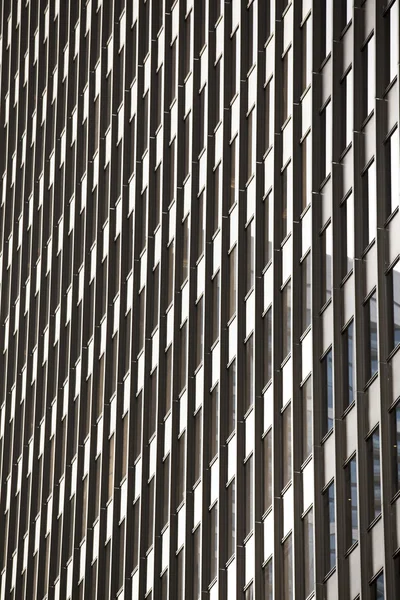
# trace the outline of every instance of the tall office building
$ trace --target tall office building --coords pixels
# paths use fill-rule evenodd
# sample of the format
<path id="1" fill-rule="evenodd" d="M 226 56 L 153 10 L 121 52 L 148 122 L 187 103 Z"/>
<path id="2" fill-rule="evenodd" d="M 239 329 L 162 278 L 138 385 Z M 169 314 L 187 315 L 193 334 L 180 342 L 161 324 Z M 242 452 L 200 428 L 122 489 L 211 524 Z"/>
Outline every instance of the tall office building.
<path id="1" fill-rule="evenodd" d="M 1 0 L 0 15 L 0 599 L 253 600 L 394 600 L 400 598 L 400 389 L 399 0 Z"/>

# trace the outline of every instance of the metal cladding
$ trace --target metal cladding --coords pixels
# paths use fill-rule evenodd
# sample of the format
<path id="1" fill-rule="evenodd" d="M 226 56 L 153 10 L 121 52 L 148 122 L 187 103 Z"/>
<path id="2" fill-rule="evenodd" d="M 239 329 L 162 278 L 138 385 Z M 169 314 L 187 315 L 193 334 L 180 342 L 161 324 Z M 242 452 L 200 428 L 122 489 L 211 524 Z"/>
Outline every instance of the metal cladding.
<path id="1" fill-rule="evenodd" d="M 0 599 L 233 600 L 393 600 L 400 597 L 400 421 L 399 0 L 1 0 L 0 17 Z"/>

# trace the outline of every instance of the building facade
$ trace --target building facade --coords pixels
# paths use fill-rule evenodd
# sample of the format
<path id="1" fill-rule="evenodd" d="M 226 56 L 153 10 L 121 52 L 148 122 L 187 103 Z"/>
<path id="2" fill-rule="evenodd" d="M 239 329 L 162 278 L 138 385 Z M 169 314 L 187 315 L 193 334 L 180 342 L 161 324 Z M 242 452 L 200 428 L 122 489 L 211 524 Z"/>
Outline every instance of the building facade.
<path id="1" fill-rule="evenodd" d="M 2 0 L 0 16 L 0 599 L 133 599 L 394 600 L 400 597 L 400 396 L 399 0 Z"/>

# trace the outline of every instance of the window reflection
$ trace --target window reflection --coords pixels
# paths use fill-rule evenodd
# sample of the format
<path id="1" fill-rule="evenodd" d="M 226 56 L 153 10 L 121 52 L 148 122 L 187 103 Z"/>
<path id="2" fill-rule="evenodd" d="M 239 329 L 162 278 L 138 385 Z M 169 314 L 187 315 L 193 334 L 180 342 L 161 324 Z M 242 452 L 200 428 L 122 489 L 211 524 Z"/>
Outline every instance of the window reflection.
<path id="1" fill-rule="evenodd" d="M 282 415 L 282 424 L 283 448 L 282 463 L 283 467 L 282 474 L 282 489 L 289 483 L 292 477 L 292 438 L 291 434 L 292 430 L 292 426 L 291 405 L 289 405 L 284 411 Z"/>
<path id="2" fill-rule="evenodd" d="M 293 568 L 292 545 L 292 535 L 290 535 L 285 541 L 283 545 L 283 582 L 284 600 L 293 600 Z"/>
<path id="3" fill-rule="evenodd" d="M 303 520 L 303 540 L 304 562 L 304 587 L 305 597 L 307 597 L 314 591 L 314 543 L 313 536 L 314 532 L 313 513 L 312 508 L 305 516 Z"/>
<path id="4" fill-rule="evenodd" d="M 304 462 L 312 452 L 312 442 L 313 416 L 312 393 L 312 380 L 310 376 L 302 387 L 302 428 L 303 432 L 302 439 L 302 462 Z"/>
<path id="5" fill-rule="evenodd" d="M 358 539 L 358 509 L 357 486 L 357 464 L 355 456 L 345 467 L 346 503 L 346 521 L 347 549 L 351 547 Z"/>
<path id="6" fill-rule="evenodd" d="M 308 253 L 301 264 L 302 274 L 302 333 L 311 325 L 311 253 Z"/>
<path id="7" fill-rule="evenodd" d="M 321 234 L 321 248 L 322 254 L 321 258 L 322 274 L 321 283 L 322 281 L 322 306 L 324 306 L 330 299 L 332 295 L 332 227 L 330 223 Z"/>
<path id="8" fill-rule="evenodd" d="M 377 326 L 377 305 L 376 292 L 374 292 L 365 305 L 365 313 L 366 339 L 367 345 L 365 354 L 366 358 L 366 374 L 367 382 L 378 370 L 378 344 L 377 333 L 378 335 Z"/>
<path id="9" fill-rule="evenodd" d="M 380 432 L 378 427 L 368 439 L 368 448 L 369 458 L 368 462 L 370 474 L 369 497 L 369 520 L 372 521 L 381 514 L 381 480 L 380 457 Z"/>
<path id="10" fill-rule="evenodd" d="M 322 434 L 323 436 L 329 432 L 333 427 L 334 408 L 333 405 L 333 377 L 332 354 L 332 349 L 326 355 L 322 362 L 323 376 L 324 403 L 322 413 L 323 422 L 322 423 Z"/>
<path id="11" fill-rule="evenodd" d="M 327 552 L 326 553 L 326 573 L 330 572 L 330 570 L 334 568 L 336 564 L 336 535 L 335 512 L 335 494 L 334 483 L 332 483 L 324 493 L 325 528 L 326 526 L 325 540 Z"/>

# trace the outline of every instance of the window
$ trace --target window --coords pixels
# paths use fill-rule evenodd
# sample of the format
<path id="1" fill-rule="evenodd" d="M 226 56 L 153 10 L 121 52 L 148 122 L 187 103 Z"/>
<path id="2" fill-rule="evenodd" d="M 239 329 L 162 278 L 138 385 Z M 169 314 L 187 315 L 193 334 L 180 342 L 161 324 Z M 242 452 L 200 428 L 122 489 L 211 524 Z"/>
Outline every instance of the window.
<path id="1" fill-rule="evenodd" d="M 380 432 L 378 426 L 367 441 L 368 449 L 368 462 L 367 462 L 369 470 L 369 520 L 372 521 L 381 514 L 381 486 L 380 453 Z"/>
<path id="2" fill-rule="evenodd" d="M 254 169 L 253 165 L 254 161 L 253 158 L 253 154 L 254 122 L 253 124 L 254 118 L 254 110 L 252 110 L 247 118 L 247 180 L 251 179 Z"/>
<path id="3" fill-rule="evenodd" d="M 283 289 L 282 294 L 282 335 L 283 355 L 283 359 L 290 353 L 291 349 L 291 282 L 289 281 Z"/>
<path id="4" fill-rule="evenodd" d="M 305 332 L 307 328 L 311 325 L 311 253 L 308 253 L 304 259 L 301 264 L 302 274 L 302 332 Z"/>
<path id="5" fill-rule="evenodd" d="M 236 95 L 238 88 L 239 74 L 240 64 L 240 60 L 238 60 L 238 30 L 236 30 L 231 39 L 231 78 L 232 94 L 231 98 L 233 99 Z"/>
<path id="6" fill-rule="evenodd" d="M 264 93 L 265 103 L 265 124 L 264 137 L 265 135 L 264 145 L 265 153 L 273 143 L 274 125 L 274 115 L 272 99 L 272 79 L 266 85 Z"/>
<path id="7" fill-rule="evenodd" d="M 352 141 L 353 133 L 353 72 L 351 69 L 343 79 L 341 83 L 342 111 L 342 117 L 344 117 L 341 122 L 342 132 L 342 146 L 341 150 L 344 151 Z"/>
<path id="8" fill-rule="evenodd" d="M 354 358 L 354 322 L 352 321 L 343 333 L 343 371 L 344 393 L 344 404 L 343 408 L 345 409 L 353 403 L 355 399 L 355 375 L 354 371 L 355 367 Z"/>
<path id="9" fill-rule="evenodd" d="M 221 78 L 221 58 L 214 68 L 215 68 L 214 87 L 214 111 L 215 109 L 214 118 L 215 116 L 214 123 L 214 129 L 220 121 L 221 117 L 221 82 L 220 84 Z"/>
<path id="10" fill-rule="evenodd" d="M 178 440 L 178 477 L 176 495 L 176 508 L 184 501 L 185 495 L 185 488 L 186 460 L 186 448 L 185 441 L 186 433 L 184 432 Z"/>
<path id="11" fill-rule="evenodd" d="M 185 21 L 184 32 L 184 40 L 185 44 L 184 49 L 184 64 L 183 79 L 185 79 L 190 71 L 191 63 L 191 12 L 187 17 Z"/>
<path id="12" fill-rule="evenodd" d="M 312 452 L 312 442 L 313 438 L 312 434 L 313 424 L 313 415 L 312 392 L 312 380 L 310 376 L 302 387 L 302 462 L 304 462 Z"/>
<path id="13" fill-rule="evenodd" d="M 163 527 L 168 523 L 169 517 L 169 500 L 170 484 L 169 486 L 170 480 L 170 455 L 168 454 L 164 461 L 163 466 L 163 483 L 162 506 L 162 519 L 161 523 Z M 139 546 L 139 543 L 136 544 Z"/>
<path id="14" fill-rule="evenodd" d="M 194 484 L 198 481 L 201 476 L 201 468 L 202 460 L 201 462 L 202 452 L 202 409 L 199 409 L 194 418 L 194 475 Z"/>
<path id="15" fill-rule="evenodd" d="M 264 514 L 272 504 L 272 430 L 270 429 L 263 439 L 263 467 L 262 471 L 263 477 L 263 505 L 262 509 Z"/>
<path id="16" fill-rule="evenodd" d="M 203 330 L 203 310 L 204 300 L 203 295 L 198 302 L 196 306 L 196 348 L 195 369 L 199 366 L 202 360 L 203 356 L 204 335 Z"/>
<path id="17" fill-rule="evenodd" d="M 332 104 L 330 101 L 321 112 L 321 182 L 323 182 L 330 173 L 331 169 L 332 155 L 332 129 L 333 125 L 332 120 Z"/>
<path id="18" fill-rule="evenodd" d="M 306 598 L 314 591 L 314 547 L 313 532 L 314 528 L 313 521 L 313 510 L 311 509 L 305 516 L 303 519 L 303 541 L 304 563 L 304 595 Z"/>
<path id="19" fill-rule="evenodd" d="M 230 170 L 231 168 L 230 175 L 230 186 L 229 205 L 229 209 L 235 204 L 236 200 L 237 181 L 236 170 L 236 153 L 237 137 L 235 137 L 230 146 Z"/>
<path id="20" fill-rule="evenodd" d="M 383 571 L 373 582 L 371 585 L 371 599 L 374 600 L 385 600 L 385 599 L 384 576 Z"/>
<path id="21" fill-rule="evenodd" d="M 330 54 L 331 50 L 333 35 L 333 27 L 332 23 L 333 13 L 333 0 L 323 0 L 321 9 L 322 13 L 323 23 L 325 20 L 325 27 L 321 27 L 321 36 L 322 51 L 321 62 Z"/>
<path id="22" fill-rule="evenodd" d="M 351 21 L 352 17 L 352 12 L 353 0 L 345 0 L 343 4 L 342 3 L 341 20 L 341 29 L 343 30 L 350 21 Z"/>
<path id="23" fill-rule="evenodd" d="M 216 385 L 211 393 L 211 404 L 210 409 L 211 413 L 210 417 L 211 421 L 210 434 L 210 455 L 209 462 L 211 462 L 218 453 L 219 427 L 218 420 L 219 422 L 219 392 L 218 385 Z"/>
<path id="24" fill-rule="evenodd" d="M 234 432 L 236 424 L 236 359 L 231 364 L 228 369 L 228 412 L 226 420 L 227 422 L 227 438 Z"/>
<path id="25" fill-rule="evenodd" d="M 385 165 L 386 163 L 386 183 L 387 187 L 386 202 L 386 215 L 388 218 L 399 205 L 400 184 L 399 179 L 399 165 L 400 161 L 399 142 L 399 127 L 397 127 L 395 131 L 391 134 L 385 145 L 386 155 Z"/>
<path id="26" fill-rule="evenodd" d="M 253 514 L 254 492 L 253 469 L 253 456 L 250 456 L 246 462 L 244 466 L 245 472 L 245 539 L 253 529 Z"/>
<path id="27" fill-rule="evenodd" d="M 284 600 L 293 600 L 293 567 L 292 544 L 292 535 L 289 535 L 283 544 L 283 582 Z"/>
<path id="28" fill-rule="evenodd" d="M 332 354 L 332 350 L 329 350 L 322 362 L 322 369 L 323 387 L 324 399 L 321 413 L 322 415 L 322 436 L 326 435 L 333 427 L 333 418 L 334 414 L 333 399 L 333 377 Z"/>
<path id="29" fill-rule="evenodd" d="M 229 560 L 231 556 L 235 553 L 236 529 L 236 523 L 235 490 L 235 479 L 230 484 L 227 489 L 227 553 L 227 559 Z"/>
<path id="30" fill-rule="evenodd" d="M 236 312 L 236 308 L 237 284 L 237 263 L 236 259 L 237 251 L 236 245 L 232 250 L 229 255 L 229 292 L 228 315 L 228 321 L 232 318 Z"/>
<path id="31" fill-rule="evenodd" d="M 172 392 L 172 343 L 167 350 L 166 353 L 165 363 L 166 367 L 165 382 L 165 414 L 167 414 L 171 408 Z"/>
<path id="32" fill-rule="evenodd" d="M 311 83 L 312 69 L 312 35 L 311 18 L 308 18 L 302 27 L 302 93 L 308 88 Z"/>
<path id="33" fill-rule="evenodd" d="M 220 226 L 221 201 L 221 188 L 220 190 L 221 182 L 221 163 L 215 168 L 214 175 L 214 192 L 213 215 L 213 228 L 212 232 L 215 233 Z"/>
<path id="34" fill-rule="evenodd" d="M 184 120 L 184 158 L 183 169 L 184 167 L 183 178 L 184 180 L 190 174 L 191 158 L 190 154 L 191 152 L 191 116 L 189 113 Z"/>
<path id="35" fill-rule="evenodd" d="M 375 103 L 375 38 L 373 35 L 365 45 L 362 51 L 363 77 L 364 86 L 363 89 L 363 96 L 362 115 L 364 121 L 374 109 Z"/>
<path id="36" fill-rule="evenodd" d="M 385 17 L 386 27 L 384 37 L 386 49 L 385 64 L 388 69 L 386 80 L 386 84 L 389 84 L 397 76 L 399 51 L 399 4 L 398 0 L 393 3 Z"/>
<path id="37" fill-rule="evenodd" d="M 322 295 L 321 304 L 323 306 L 331 299 L 332 293 L 332 227 L 330 222 L 321 235 L 321 266 L 322 270 L 321 279 L 321 291 Z"/>
<path id="38" fill-rule="evenodd" d="M 175 99 L 176 93 L 177 69 L 177 41 L 175 40 L 171 46 L 171 60 L 170 85 L 166 87 L 170 88 L 170 105 L 173 101 Z"/>
<path id="39" fill-rule="evenodd" d="M 174 294 L 174 241 L 169 246 L 167 251 L 168 257 L 168 277 L 167 298 L 167 307 L 172 303 Z"/>
<path id="40" fill-rule="evenodd" d="M 212 333 L 211 344 L 214 344 L 218 338 L 219 334 L 220 320 L 220 271 L 214 277 L 212 281 L 212 295 L 213 301 L 212 324 Z"/>
<path id="41" fill-rule="evenodd" d="M 204 228 L 204 193 L 201 193 L 198 199 L 197 210 L 197 261 L 201 257 L 204 251 L 204 233 L 205 235 Z"/>
<path id="42" fill-rule="evenodd" d="M 288 236 L 291 230 L 292 226 L 292 208 L 293 204 L 292 199 L 292 165 L 290 162 L 282 172 L 282 204 L 281 208 L 282 220 L 282 242 Z"/>
<path id="43" fill-rule="evenodd" d="M 291 47 L 286 53 L 283 58 L 283 66 L 283 87 L 282 110 L 282 126 L 289 117 L 292 111 L 293 93 L 292 61 L 292 52 Z"/>
<path id="44" fill-rule="evenodd" d="M 246 367 L 245 376 L 245 385 L 244 408 L 244 413 L 248 412 L 247 411 L 253 403 L 254 389 L 254 335 L 252 334 L 247 341 L 245 345 L 245 363 Z"/>
<path id="45" fill-rule="evenodd" d="M 291 405 L 289 405 L 284 411 L 282 415 L 282 442 L 283 446 L 282 463 L 282 490 L 289 483 L 292 477 L 292 439 L 291 432 L 292 428 L 291 419 L 292 421 L 291 412 Z"/>
<path id="46" fill-rule="evenodd" d="M 198 600 L 200 594 L 201 586 L 201 527 L 197 527 L 197 528 L 193 534 L 193 546 L 194 550 L 193 555 L 193 596 L 194 600 Z M 165 596 L 165 600 L 167 600 L 167 596 Z"/>
<path id="47" fill-rule="evenodd" d="M 263 318 L 263 322 L 264 334 L 263 338 L 264 344 L 264 386 L 268 383 L 272 376 L 272 309 L 269 309 Z"/>
<path id="48" fill-rule="evenodd" d="M 250 70 L 254 63 L 255 57 L 254 58 L 255 50 L 255 41 L 257 38 L 254 34 L 254 13 L 253 15 L 254 7 L 254 3 L 252 3 L 247 10 L 248 20 L 248 33 L 247 37 L 248 51 L 248 70 Z"/>
<path id="49" fill-rule="evenodd" d="M 393 454 L 394 458 L 393 462 L 394 472 L 394 494 L 400 489 L 400 403 L 398 403 L 395 408 L 391 414 L 392 421 L 393 425 Z"/>
<path id="50" fill-rule="evenodd" d="M 169 180 L 170 188 L 170 196 L 169 200 L 171 204 L 175 197 L 175 156 L 176 138 L 174 138 L 170 145 L 170 182 Z"/>
<path id="51" fill-rule="evenodd" d="M 188 276 L 189 264 L 189 217 L 185 217 L 187 218 L 183 221 L 182 228 L 182 253 L 181 274 L 181 285 L 185 282 Z"/>
<path id="52" fill-rule="evenodd" d="M 341 205 L 342 241 L 341 245 L 342 251 L 342 275 L 343 279 L 353 268 L 354 250 L 354 207 L 353 196 L 351 193 Z"/>
<path id="53" fill-rule="evenodd" d="M 363 211 L 363 248 L 365 248 L 376 238 L 377 221 L 377 217 L 376 174 L 376 166 L 374 161 L 364 173 L 362 178 L 363 200 L 366 210 Z"/>
<path id="54" fill-rule="evenodd" d="M 357 486 L 357 466 L 356 457 L 353 457 L 345 467 L 345 490 L 346 512 L 346 534 L 347 538 L 346 543 L 346 549 L 349 549 L 358 539 L 358 509 Z"/>
<path id="55" fill-rule="evenodd" d="M 186 386 L 187 370 L 187 345 L 188 347 L 187 332 L 188 326 L 186 321 L 182 327 L 180 331 L 180 387 L 180 391 Z"/>
<path id="56" fill-rule="evenodd" d="M 310 204 L 311 200 L 311 166 L 312 162 L 311 155 L 311 150 L 310 133 L 304 139 L 301 145 L 302 161 L 302 211 Z"/>
<path id="57" fill-rule="evenodd" d="M 255 244 L 254 237 L 255 231 L 254 218 L 246 229 L 246 294 L 253 288 L 254 284 L 255 258 Z"/>
<path id="58" fill-rule="evenodd" d="M 199 128 L 199 155 L 205 146 L 207 132 L 206 131 L 205 105 L 206 86 L 204 86 L 199 95 L 199 116 L 198 120 Z"/>
<path id="59" fill-rule="evenodd" d="M 367 381 L 372 377 L 373 377 L 378 370 L 378 355 L 377 322 L 377 305 L 376 292 L 374 292 L 364 306 L 366 331 L 365 337 L 366 341 L 365 356 L 366 363 L 365 367 L 366 371 L 366 377 Z"/>
<path id="60" fill-rule="evenodd" d="M 324 493 L 324 517 L 325 525 L 326 561 L 325 572 L 328 573 L 335 567 L 336 561 L 336 536 L 335 529 L 336 531 L 335 518 L 335 494 L 334 483 L 332 482 Z"/>
<path id="61" fill-rule="evenodd" d="M 273 213 L 272 194 L 268 194 L 264 201 L 263 206 L 264 233 L 263 240 L 263 247 L 264 253 L 263 264 L 264 268 L 269 263 L 272 258 L 273 231 Z"/>
<path id="62" fill-rule="evenodd" d="M 210 554 L 209 552 L 210 560 L 210 583 L 214 580 L 217 575 L 218 551 L 218 507 L 217 503 L 211 508 L 210 513 Z"/>
<path id="63" fill-rule="evenodd" d="M 273 600 L 273 564 L 272 559 L 264 566 L 263 570 L 264 592 L 264 600 Z"/>

